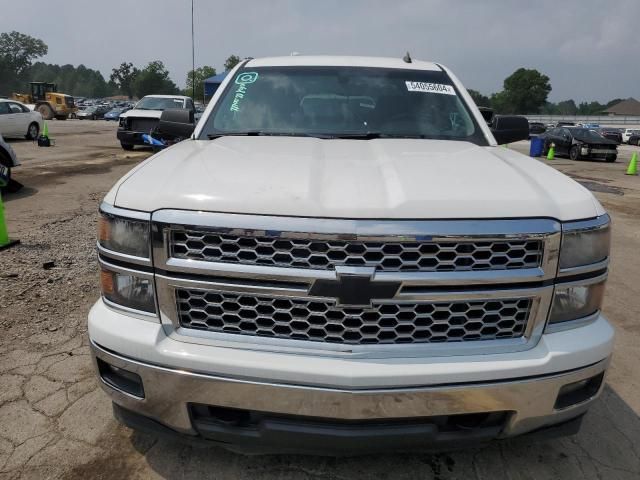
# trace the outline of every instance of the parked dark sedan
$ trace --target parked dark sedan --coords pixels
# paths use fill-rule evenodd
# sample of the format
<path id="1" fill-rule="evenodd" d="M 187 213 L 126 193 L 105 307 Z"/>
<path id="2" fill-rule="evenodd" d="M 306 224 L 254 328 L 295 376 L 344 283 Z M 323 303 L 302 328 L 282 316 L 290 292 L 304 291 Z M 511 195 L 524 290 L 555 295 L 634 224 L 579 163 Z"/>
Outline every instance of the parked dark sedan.
<path id="1" fill-rule="evenodd" d="M 640 134 L 635 134 L 631 135 L 628 141 L 628 144 L 631 145 L 635 145 L 640 146 Z"/>
<path id="2" fill-rule="evenodd" d="M 614 128 L 599 128 L 599 132 L 602 136 L 606 138 L 614 141 L 618 144 L 621 144 L 623 141 L 622 133 L 620 129 Z"/>
<path id="3" fill-rule="evenodd" d="M 543 133 L 547 130 L 544 124 L 540 122 L 529 122 L 529 137 L 535 136 L 539 135 Z"/>
<path id="4" fill-rule="evenodd" d="M 617 158 L 617 143 L 604 137 L 594 130 L 576 127 L 555 127 L 538 137 L 544 139 L 544 146 L 543 153 L 546 155 L 552 142 L 555 146 L 555 152 L 559 155 L 566 155 L 573 160 L 577 160 L 585 158 L 596 159 L 603 159 L 609 162 L 615 162 Z"/>
<path id="5" fill-rule="evenodd" d="M 110 106 L 98 105 L 93 105 L 95 106 L 90 106 L 82 110 L 77 113 L 77 119 L 88 119 L 95 120 L 103 118 L 104 114 L 110 110 Z"/>

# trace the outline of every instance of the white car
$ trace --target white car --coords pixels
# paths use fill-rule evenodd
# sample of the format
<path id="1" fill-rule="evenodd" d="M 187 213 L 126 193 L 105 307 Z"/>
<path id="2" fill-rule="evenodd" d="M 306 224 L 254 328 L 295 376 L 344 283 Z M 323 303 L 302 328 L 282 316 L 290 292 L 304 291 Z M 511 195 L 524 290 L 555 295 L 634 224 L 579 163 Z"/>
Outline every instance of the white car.
<path id="1" fill-rule="evenodd" d="M 525 117 L 495 115 L 489 127 L 461 82 L 445 67 L 436 63 L 390 58 L 293 56 L 244 60 L 226 77 L 189 138 L 154 155 L 120 179 L 102 201 L 98 245 L 103 295 L 89 312 L 88 329 L 97 375 L 114 404 L 115 416 L 130 427 L 214 442 L 231 449 L 339 454 L 449 447 L 547 429 L 546 435 L 573 433 L 602 390 L 613 347 L 614 330 L 600 311 L 609 262 L 610 217 L 589 190 L 545 163 L 500 146 L 529 137 Z M 164 113 L 159 129 L 184 138 L 189 112 L 174 110 Z"/>
<path id="2" fill-rule="evenodd" d="M 25 104 L 14 100 L 0 99 L 0 133 L 6 138 L 19 138 L 36 139 L 42 128 L 43 120 L 41 114 L 28 108 Z"/>
<path id="3" fill-rule="evenodd" d="M 622 137 L 622 143 L 628 143 L 631 136 L 636 135 L 640 135 L 640 129 L 635 129 L 627 128 L 623 130 Z"/>
<path id="4" fill-rule="evenodd" d="M 141 135 L 151 133 L 157 125 L 163 111 L 167 109 L 183 109 L 195 113 L 195 107 L 193 101 L 190 97 L 177 95 L 149 95 L 144 97 L 130 110 L 120 115 L 119 120 L 119 127 L 117 133 L 117 138 L 120 142 L 123 150 L 133 150 L 135 145 L 145 145 Z"/>

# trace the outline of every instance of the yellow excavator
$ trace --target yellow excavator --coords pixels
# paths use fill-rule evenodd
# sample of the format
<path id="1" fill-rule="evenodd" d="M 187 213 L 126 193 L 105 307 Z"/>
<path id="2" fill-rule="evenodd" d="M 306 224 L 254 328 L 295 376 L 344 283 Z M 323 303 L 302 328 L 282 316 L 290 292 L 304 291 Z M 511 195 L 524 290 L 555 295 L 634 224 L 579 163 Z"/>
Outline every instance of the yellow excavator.
<path id="1" fill-rule="evenodd" d="M 55 83 L 39 82 L 30 82 L 30 93 L 13 93 L 12 98 L 25 104 L 34 105 L 34 109 L 40 113 L 45 120 L 50 120 L 54 118 L 61 120 L 65 120 L 71 116 L 74 116 L 77 110 L 72 96 L 57 92 L 57 87 Z"/>

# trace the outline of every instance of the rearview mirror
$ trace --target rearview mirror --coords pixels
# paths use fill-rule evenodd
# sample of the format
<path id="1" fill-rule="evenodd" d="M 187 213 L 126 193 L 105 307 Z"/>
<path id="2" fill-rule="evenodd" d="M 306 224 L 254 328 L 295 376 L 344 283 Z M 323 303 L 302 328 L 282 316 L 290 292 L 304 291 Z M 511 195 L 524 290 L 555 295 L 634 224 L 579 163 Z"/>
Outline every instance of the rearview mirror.
<path id="1" fill-rule="evenodd" d="M 528 139 L 529 135 L 529 126 L 527 118 L 522 116 L 495 115 L 492 122 L 491 131 L 495 138 L 498 145 L 500 145 Z"/>
<path id="2" fill-rule="evenodd" d="M 187 138 L 191 136 L 195 128 L 194 113 L 191 109 L 167 109 L 162 112 L 156 131 L 157 135 L 163 138 Z"/>

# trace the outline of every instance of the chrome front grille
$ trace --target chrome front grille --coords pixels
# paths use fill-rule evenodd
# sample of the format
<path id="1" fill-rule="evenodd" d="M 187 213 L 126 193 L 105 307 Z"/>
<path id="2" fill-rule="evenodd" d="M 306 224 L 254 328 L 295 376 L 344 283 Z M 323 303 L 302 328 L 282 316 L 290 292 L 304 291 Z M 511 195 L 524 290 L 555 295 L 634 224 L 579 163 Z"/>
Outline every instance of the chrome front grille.
<path id="1" fill-rule="evenodd" d="M 543 256 L 543 242 L 539 240 L 442 241 L 355 241 L 258 235 L 237 235 L 191 230 L 172 230 L 170 236 L 170 254 L 175 258 L 205 261 L 294 268 L 332 270 L 337 266 L 375 267 L 378 271 L 399 272 L 430 272 L 499 270 L 534 268 L 540 267 Z"/>
<path id="2" fill-rule="evenodd" d="M 553 293 L 553 280 L 557 272 L 560 243 L 560 223 L 550 219 L 464 220 L 355 220 L 284 217 L 169 210 L 160 210 L 152 215 L 153 261 L 161 320 L 168 334 L 179 340 L 235 348 L 366 357 L 415 357 L 512 352 L 533 347 L 542 336 Z"/>
<path id="3" fill-rule="evenodd" d="M 407 303 L 390 302 L 374 303 L 370 308 L 338 306 L 332 302 L 277 297 L 194 289 L 177 289 L 175 293 L 180 325 L 185 328 L 224 333 L 353 345 L 377 344 L 460 342 L 520 338 L 525 331 L 531 307 L 531 298 Z"/>

